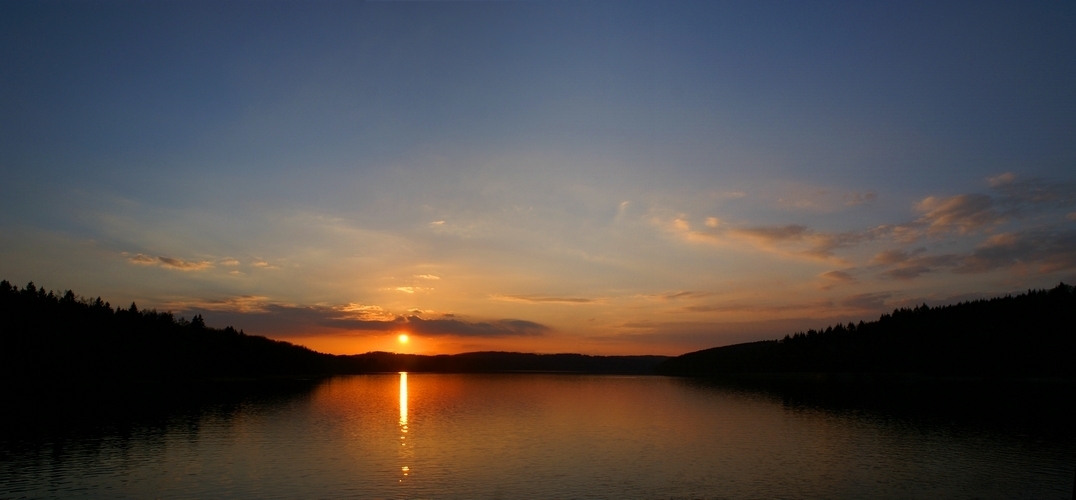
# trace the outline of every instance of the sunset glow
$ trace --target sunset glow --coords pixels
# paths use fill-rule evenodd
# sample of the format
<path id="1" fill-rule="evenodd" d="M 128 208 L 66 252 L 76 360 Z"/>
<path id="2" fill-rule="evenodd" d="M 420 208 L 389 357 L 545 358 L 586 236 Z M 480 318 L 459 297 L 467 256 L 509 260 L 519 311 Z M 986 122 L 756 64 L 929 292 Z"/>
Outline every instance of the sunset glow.
<path id="1" fill-rule="evenodd" d="M 801 330 L 872 319 L 901 306 L 944 304 L 1076 282 L 1076 72 L 1072 3 L 860 3 L 811 5 L 746 2 L 433 2 L 271 3 L 254 13 L 243 3 L 4 2 L 0 9 L 0 165 L 0 279 L 150 308 L 342 355 L 375 351 L 433 354 L 491 350 L 601 354 L 669 354 L 782 336 Z"/>

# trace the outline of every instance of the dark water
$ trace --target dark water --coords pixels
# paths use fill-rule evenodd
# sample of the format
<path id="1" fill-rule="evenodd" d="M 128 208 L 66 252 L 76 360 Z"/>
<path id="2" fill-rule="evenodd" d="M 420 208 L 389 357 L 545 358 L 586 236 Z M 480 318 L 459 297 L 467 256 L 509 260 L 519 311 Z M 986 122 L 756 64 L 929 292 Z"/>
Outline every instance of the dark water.
<path id="1" fill-rule="evenodd" d="M 0 498 L 912 498 L 1071 499 L 1076 468 L 1076 445 L 1069 414 L 1041 401 L 948 406 L 923 398 L 925 408 L 877 403 L 891 398 L 842 399 L 797 388 L 733 386 L 673 378 L 563 375 L 483 375 L 387 374 L 344 377 L 282 388 L 248 387 L 205 394 L 116 395 L 98 406 L 53 401 L 35 408 L 5 408 L 5 429 L 0 435 Z M 1064 385 L 1060 401 L 1072 400 Z M 945 398 L 960 397 L 960 388 Z"/>

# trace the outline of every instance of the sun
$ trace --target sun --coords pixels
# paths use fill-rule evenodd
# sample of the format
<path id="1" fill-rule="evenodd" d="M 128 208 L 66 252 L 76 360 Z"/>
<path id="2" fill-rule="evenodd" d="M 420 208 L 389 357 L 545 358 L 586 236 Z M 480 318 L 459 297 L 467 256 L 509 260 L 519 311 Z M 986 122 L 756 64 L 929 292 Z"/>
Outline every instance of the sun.
<path id="1" fill-rule="evenodd" d="M 404 344 L 408 343 L 409 341 L 409 336 L 406 334 L 399 334 L 398 339 L 399 343 Z"/>

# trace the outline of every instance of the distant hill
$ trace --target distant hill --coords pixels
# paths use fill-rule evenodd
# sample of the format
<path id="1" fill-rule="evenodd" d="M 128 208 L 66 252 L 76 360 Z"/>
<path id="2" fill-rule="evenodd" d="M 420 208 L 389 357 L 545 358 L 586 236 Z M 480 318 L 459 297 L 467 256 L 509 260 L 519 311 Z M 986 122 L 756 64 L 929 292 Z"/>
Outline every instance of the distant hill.
<path id="1" fill-rule="evenodd" d="M 431 356 L 375 352 L 352 356 L 338 356 L 337 360 L 344 366 L 343 370 L 351 372 L 370 372 L 403 371 L 457 373 L 480 372 L 550 372 L 628 374 L 652 374 L 656 366 L 671 357 L 665 356 L 594 356 L 579 354 L 539 354 L 508 352 L 476 352 L 453 355 L 441 355 Z"/>
<path id="2" fill-rule="evenodd" d="M 0 284 L 0 382 L 9 384 L 24 381 L 93 379 L 166 380 L 233 378 L 311 377 L 337 374 L 404 371 L 453 372 L 501 372 L 524 371 L 599 373 L 652 373 L 654 366 L 668 358 L 661 356 L 590 356 L 578 354 L 558 354 L 546 355 L 502 352 L 484 352 L 436 356 L 407 355 L 378 352 L 347 356 L 325 354 L 285 342 L 248 334 L 231 326 L 221 329 L 206 326 L 200 314 L 189 321 L 175 318 L 170 312 L 139 310 L 135 304 L 125 309 L 115 308 L 100 298 L 83 299 L 69 290 L 61 295 L 36 287 L 32 282 L 21 290 L 4 280 Z"/>
<path id="3" fill-rule="evenodd" d="M 657 373 L 673 375 L 711 375 L 741 373 L 899 373 L 929 375 L 991 377 L 1076 377 L 1076 294 L 1073 287 L 1063 283 L 1050 290 L 1029 291 L 1024 294 L 937 307 L 921 306 L 896 310 L 872 322 L 831 326 L 822 331 L 808 330 L 776 340 L 733 345 L 697 351 L 666 360 L 657 367 Z"/>

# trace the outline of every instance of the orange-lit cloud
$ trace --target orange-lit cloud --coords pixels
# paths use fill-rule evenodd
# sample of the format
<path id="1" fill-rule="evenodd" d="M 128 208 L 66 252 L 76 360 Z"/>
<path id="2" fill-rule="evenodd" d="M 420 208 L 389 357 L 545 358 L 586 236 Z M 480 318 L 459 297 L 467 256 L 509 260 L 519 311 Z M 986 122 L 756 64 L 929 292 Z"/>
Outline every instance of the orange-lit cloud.
<path id="1" fill-rule="evenodd" d="M 928 234 L 936 234 L 953 231 L 963 234 L 998 224 L 1004 221 L 1005 217 L 996 211 L 993 199 L 987 195 L 979 194 L 967 194 L 944 198 L 928 197 L 916 204 L 916 210 L 924 214 L 917 222 L 926 226 Z"/>
<path id="2" fill-rule="evenodd" d="M 754 249 L 781 256 L 822 261 L 844 262 L 834 254 L 838 250 L 852 247 L 873 237 L 872 233 L 862 232 L 829 233 L 813 230 L 803 225 L 793 224 L 777 226 L 735 226 L 723 223 L 717 217 L 707 217 L 705 223 L 706 229 L 692 230 L 690 224 L 684 217 L 678 217 L 666 225 L 670 232 L 680 235 L 685 241 L 721 245 L 734 245 Z"/>
<path id="3" fill-rule="evenodd" d="M 579 304 L 592 303 L 597 301 L 597 299 L 578 297 L 539 296 L 507 295 L 492 295 L 489 297 L 496 300 L 500 300 L 531 303 L 556 303 Z"/>
<path id="4" fill-rule="evenodd" d="M 831 309 L 834 305 L 832 301 L 826 300 L 821 300 L 805 303 L 783 304 L 779 305 L 771 304 L 747 303 L 729 303 L 696 305 L 683 307 L 683 310 L 689 312 L 703 312 L 707 313 L 711 312 L 734 313 L 780 313 L 792 311 L 802 311 L 807 312 Z"/>
<path id="5" fill-rule="evenodd" d="M 857 281 L 853 275 L 850 272 L 842 270 L 830 270 L 819 275 L 825 282 L 819 287 L 825 290 L 827 290 L 841 284 L 846 284 L 853 283 Z"/>
<path id="6" fill-rule="evenodd" d="M 191 261 L 175 258 L 163 256 L 152 257 L 140 253 L 132 255 L 125 252 L 123 254 L 130 263 L 142 265 L 155 265 L 161 267 L 185 271 L 195 271 L 207 269 L 213 267 L 212 263 L 208 261 Z"/>

